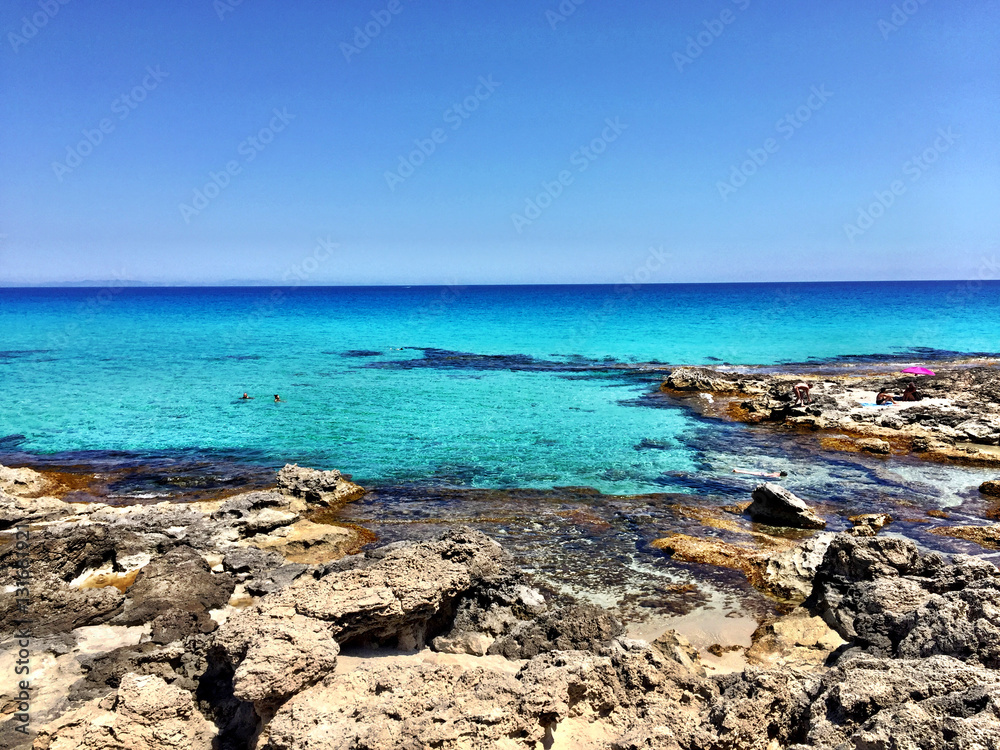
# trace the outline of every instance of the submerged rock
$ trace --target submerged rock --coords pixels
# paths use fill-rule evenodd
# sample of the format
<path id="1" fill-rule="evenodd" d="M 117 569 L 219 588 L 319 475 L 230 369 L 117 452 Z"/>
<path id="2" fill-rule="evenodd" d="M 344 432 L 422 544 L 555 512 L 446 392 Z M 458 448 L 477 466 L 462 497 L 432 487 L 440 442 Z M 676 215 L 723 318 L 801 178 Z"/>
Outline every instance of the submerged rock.
<path id="1" fill-rule="evenodd" d="M 784 487 L 771 483 L 763 483 L 753 490 L 752 496 L 753 501 L 746 511 L 755 521 L 769 525 L 811 529 L 822 529 L 826 527 L 826 522 L 819 518 L 807 504 Z"/>
<path id="2" fill-rule="evenodd" d="M 980 493 L 992 496 L 1000 497 L 1000 480 L 986 480 L 979 487 Z"/>

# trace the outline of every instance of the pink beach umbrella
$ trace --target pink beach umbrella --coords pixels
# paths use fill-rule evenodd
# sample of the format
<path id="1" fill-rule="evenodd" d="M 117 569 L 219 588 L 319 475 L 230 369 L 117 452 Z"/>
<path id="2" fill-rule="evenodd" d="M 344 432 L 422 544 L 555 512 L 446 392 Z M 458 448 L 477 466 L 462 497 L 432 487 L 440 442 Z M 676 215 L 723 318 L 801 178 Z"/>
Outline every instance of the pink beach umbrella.
<path id="1" fill-rule="evenodd" d="M 927 368 L 921 367 L 912 367 L 901 370 L 902 373 L 906 373 L 923 375 L 934 376 L 935 372 Z"/>

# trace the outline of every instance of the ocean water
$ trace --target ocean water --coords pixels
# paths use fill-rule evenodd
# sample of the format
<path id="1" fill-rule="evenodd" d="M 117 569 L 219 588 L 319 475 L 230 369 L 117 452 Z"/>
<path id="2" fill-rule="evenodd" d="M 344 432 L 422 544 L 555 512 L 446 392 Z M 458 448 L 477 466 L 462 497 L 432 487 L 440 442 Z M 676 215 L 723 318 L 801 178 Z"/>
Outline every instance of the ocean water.
<path id="1" fill-rule="evenodd" d="M 649 492 L 662 487 L 663 473 L 693 470 L 700 457 L 688 438 L 700 424 L 682 410 L 636 406 L 663 376 L 639 363 L 772 363 L 878 354 L 924 362 L 943 351 L 992 353 L 1000 349 L 1000 283 L 925 282 L 919 283 L 497 287 L 435 288 L 204 288 L 0 289 L 0 377 L 6 404 L 0 412 L 0 435 L 23 435 L 17 449 L 38 455 L 70 451 L 214 451 L 252 463 L 277 466 L 287 460 L 343 470 L 366 482 L 432 481 L 478 487 L 585 485 L 613 493 Z M 246 390 L 255 400 L 236 400 Z"/>
<path id="2" fill-rule="evenodd" d="M 435 288 L 0 289 L 0 464 L 83 467 L 109 476 L 104 502 L 141 502 L 272 481 L 274 469 L 289 461 L 347 472 L 374 491 L 330 519 L 366 525 L 384 541 L 430 536 L 445 523 L 468 523 L 494 536 L 552 588 L 615 606 L 642 631 L 709 608 L 735 615 L 768 606 L 738 575 L 672 562 L 648 544 L 668 532 L 727 534 L 699 524 L 696 513 L 747 498 L 757 480 L 731 473 L 734 467 L 788 471 L 782 483 L 814 504 L 835 529 L 846 528 L 851 513 L 889 511 L 898 519 L 890 528 L 930 548 L 983 554 L 978 546 L 928 534 L 927 509 L 948 509 L 951 524 L 981 520 L 987 511 L 975 487 L 994 471 L 824 451 L 811 436 L 704 420 L 656 393 L 665 368 L 672 364 L 768 364 L 827 361 L 842 367 L 869 354 L 921 365 L 956 354 L 990 354 L 1000 351 L 1000 283 L 901 283 Z M 687 632 L 707 645 L 717 635 Z"/>

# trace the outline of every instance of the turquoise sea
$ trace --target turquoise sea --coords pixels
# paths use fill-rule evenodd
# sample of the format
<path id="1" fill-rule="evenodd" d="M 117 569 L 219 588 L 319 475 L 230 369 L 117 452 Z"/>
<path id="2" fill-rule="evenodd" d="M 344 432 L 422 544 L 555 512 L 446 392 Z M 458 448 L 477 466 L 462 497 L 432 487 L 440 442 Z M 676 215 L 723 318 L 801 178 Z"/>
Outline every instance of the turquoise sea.
<path id="1" fill-rule="evenodd" d="M 652 491 L 663 471 L 690 469 L 698 457 L 683 437 L 700 426 L 681 410 L 641 408 L 634 405 L 662 376 L 600 367 L 620 363 L 777 363 L 887 353 L 922 362 L 940 351 L 992 353 L 1000 349 L 1000 283 L 935 282 L 826 284 L 403 288 L 137 288 L 0 290 L 0 374 L 6 405 L 0 413 L 0 435 L 24 435 L 20 450 L 36 453 L 88 450 L 141 452 L 215 449 L 239 454 L 252 463 L 279 464 L 289 460 L 348 471 L 366 482 L 437 480 L 476 487 L 585 485 L 616 493 Z M 643 440 L 675 444 L 671 450 L 634 450 Z M 236 401 L 245 390 L 256 400 Z"/>
<path id="2" fill-rule="evenodd" d="M 170 497 L 206 482 L 217 487 L 270 478 L 284 462 L 341 470 L 377 491 L 345 511 L 343 519 L 368 524 L 386 539 L 433 532 L 432 519 L 466 519 L 499 536 L 553 582 L 605 593 L 634 574 L 646 581 L 680 575 L 645 547 L 651 538 L 687 524 L 676 503 L 713 506 L 747 497 L 754 481 L 731 473 L 736 466 L 789 471 L 784 484 L 826 509 L 833 528 L 848 524 L 836 514 L 892 507 L 951 508 L 956 521 L 982 513 L 975 487 L 991 473 L 918 462 L 822 452 L 810 438 L 703 420 L 655 393 L 670 364 L 767 364 L 826 361 L 838 367 L 869 355 L 922 364 L 956 355 L 1000 352 L 1000 282 L 803 284 L 357 288 L 26 288 L 0 290 L 0 463 L 94 467 L 131 472 L 111 484 L 109 498 L 123 502 Z M 927 534 L 920 523 L 899 523 L 894 528 L 930 546 L 967 549 Z M 529 497 L 470 491 L 527 487 L 548 492 Z"/>

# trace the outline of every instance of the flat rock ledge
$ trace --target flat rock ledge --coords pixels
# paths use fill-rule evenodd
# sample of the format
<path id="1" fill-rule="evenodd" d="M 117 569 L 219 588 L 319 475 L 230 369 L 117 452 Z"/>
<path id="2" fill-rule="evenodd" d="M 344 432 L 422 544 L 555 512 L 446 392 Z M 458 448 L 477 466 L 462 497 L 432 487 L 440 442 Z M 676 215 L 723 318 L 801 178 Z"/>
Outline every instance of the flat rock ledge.
<path id="1" fill-rule="evenodd" d="M 769 423 L 820 432 L 825 448 L 887 456 L 897 453 L 914 453 L 929 459 L 986 466 L 1000 466 L 1000 401 L 1000 369 L 990 364 L 949 363 L 935 364 L 936 377 L 908 376 L 893 370 L 902 364 L 872 362 L 865 372 L 865 366 L 852 367 L 850 374 L 834 374 L 833 367 L 813 372 L 801 367 L 795 372 L 764 372 L 754 368 L 735 370 L 703 367 L 675 367 L 662 383 L 661 392 L 684 400 L 702 414 L 756 424 Z M 875 407 L 875 395 L 882 390 L 899 396 L 910 382 L 915 382 L 922 400 Z M 804 379 L 812 384 L 809 403 L 797 405 L 792 385 Z"/>
<path id="2" fill-rule="evenodd" d="M 748 658 L 754 665 L 732 674 L 707 678 L 687 642 L 668 631 L 654 645 L 625 638 L 613 613 L 586 603 L 554 605 L 495 541 L 474 530 L 457 528 L 428 541 L 387 545 L 313 564 L 293 563 L 252 541 L 300 521 L 288 494 L 251 493 L 207 506 L 73 507 L 30 525 L 34 665 L 45 674 L 32 698 L 32 738 L 15 733 L 17 696 L 2 682 L 0 744 L 12 748 L 109 750 L 142 749 L 365 750 L 412 748 L 759 750 L 822 748 L 992 748 L 1000 745 L 1000 570 L 983 559 L 922 554 L 914 544 L 895 538 L 826 534 L 785 550 L 788 559 L 772 561 L 802 583 L 805 602 L 780 619 L 762 624 Z M 19 528 L 32 511 L 2 492 L 0 505 Z M 17 612 L 3 599 L 4 633 L 11 634 Z M 9 567 L 15 550 L 5 530 L 0 562 Z M 9 634 L 0 656 L 2 673 L 11 672 Z"/>

